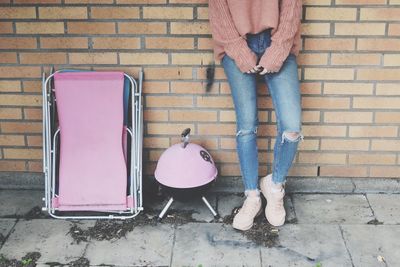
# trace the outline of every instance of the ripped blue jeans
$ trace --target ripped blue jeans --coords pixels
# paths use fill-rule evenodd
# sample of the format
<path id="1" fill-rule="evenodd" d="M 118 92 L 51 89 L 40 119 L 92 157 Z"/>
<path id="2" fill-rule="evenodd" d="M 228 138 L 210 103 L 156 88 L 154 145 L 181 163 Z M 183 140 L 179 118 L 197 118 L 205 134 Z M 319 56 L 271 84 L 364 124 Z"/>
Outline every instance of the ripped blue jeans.
<path id="1" fill-rule="evenodd" d="M 285 183 L 287 174 L 291 166 L 297 151 L 299 141 L 304 138 L 301 132 L 301 96 L 296 57 L 294 54 L 290 54 L 284 62 L 279 72 L 273 73 L 268 73 L 262 77 L 262 81 L 266 83 L 274 106 L 276 117 L 277 132 L 276 141 L 274 147 L 274 157 L 272 169 L 272 179 L 274 183 Z M 236 116 L 236 144 L 239 160 L 241 173 L 244 185 L 246 191 L 258 189 L 258 170 L 259 164 L 258 160 L 257 133 L 259 122 L 258 117 L 256 76 L 259 74 L 252 74 L 242 73 L 231 58 L 226 53 L 222 59 L 222 64 L 229 83 L 234 104 Z M 247 34 L 247 43 L 251 50 L 255 52 L 259 60 L 271 42 L 270 30 L 269 29 L 257 34 Z"/>

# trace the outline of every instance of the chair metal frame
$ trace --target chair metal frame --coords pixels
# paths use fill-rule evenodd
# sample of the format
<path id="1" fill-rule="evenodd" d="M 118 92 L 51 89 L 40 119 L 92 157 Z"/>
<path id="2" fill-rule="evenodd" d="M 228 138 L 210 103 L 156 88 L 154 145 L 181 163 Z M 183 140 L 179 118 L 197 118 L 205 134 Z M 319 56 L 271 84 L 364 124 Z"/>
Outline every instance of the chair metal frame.
<path id="1" fill-rule="evenodd" d="M 61 72 L 70 70 L 59 70 L 55 72 L 51 71 L 50 75 L 46 78 L 46 73 L 43 73 L 42 77 L 43 135 L 43 170 L 45 181 L 45 195 L 43 199 L 44 203 L 43 211 L 47 211 L 51 217 L 59 219 L 127 219 L 135 217 L 143 210 L 142 181 L 143 118 L 142 90 L 143 78 L 143 71 L 139 71 L 139 83 L 132 77 L 124 73 L 124 76 L 129 80 L 131 87 L 131 98 L 130 98 L 132 125 L 127 125 L 127 131 L 131 137 L 130 156 L 130 172 L 129 176 L 130 182 L 129 193 L 127 196 L 133 197 L 134 202 L 134 206 L 125 210 L 113 211 L 100 211 L 106 215 L 90 215 L 86 216 L 76 215 L 66 215 L 56 214 L 56 212 L 62 213 L 57 208 L 53 206 L 52 199 L 57 196 L 56 191 L 56 164 L 57 146 L 59 139 L 60 129 L 51 123 L 54 119 L 53 113 L 56 105 L 55 90 L 52 86 L 55 73 Z M 55 106 L 51 103 L 53 98 Z"/>

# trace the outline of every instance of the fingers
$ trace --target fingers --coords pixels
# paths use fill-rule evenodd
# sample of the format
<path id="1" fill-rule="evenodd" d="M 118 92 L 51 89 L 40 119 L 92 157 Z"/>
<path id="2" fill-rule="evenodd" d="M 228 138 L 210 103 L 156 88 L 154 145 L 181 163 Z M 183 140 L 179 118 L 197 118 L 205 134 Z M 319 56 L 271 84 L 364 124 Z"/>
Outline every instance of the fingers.
<path id="1" fill-rule="evenodd" d="M 264 75 L 268 73 L 273 73 L 277 71 L 268 70 L 264 68 L 260 65 L 257 65 L 245 73 L 251 74 L 252 73 L 259 73 L 260 75 Z"/>
<path id="2" fill-rule="evenodd" d="M 274 73 L 275 71 L 264 69 L 262 69 L 264 70 L 259 73 L 260 75 L 264 75 L 268 73 Z"/>
<path id="3" fill-rule="evenodd" d="M 258 65 L 254 67 L 250 70 L 246 72 L 250 74 L 251 73 L 257 73 L 261 70 L 261 66 Z"/>

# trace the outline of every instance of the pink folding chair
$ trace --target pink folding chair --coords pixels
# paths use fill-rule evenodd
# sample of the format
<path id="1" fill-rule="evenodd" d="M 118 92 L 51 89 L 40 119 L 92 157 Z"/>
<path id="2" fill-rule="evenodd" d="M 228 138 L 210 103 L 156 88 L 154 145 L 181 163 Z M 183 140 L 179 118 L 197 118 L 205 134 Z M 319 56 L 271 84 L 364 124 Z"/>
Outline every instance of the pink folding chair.
<path id="1" fill-rule="evenodd" d="M 65 219 L 114 218 L 123 219 L 135 217 L 143 209 L 142 202 L 142 150 L 143 124 L 142 89 L 143 71 L 139 76 L 139 87 L 133 78 L 121 72 L 75 71 L 65 70 L 56 72 L 47 77 L 43 76 L 43 171 L 45 175 L 45 209 L 52 217 Z"/>

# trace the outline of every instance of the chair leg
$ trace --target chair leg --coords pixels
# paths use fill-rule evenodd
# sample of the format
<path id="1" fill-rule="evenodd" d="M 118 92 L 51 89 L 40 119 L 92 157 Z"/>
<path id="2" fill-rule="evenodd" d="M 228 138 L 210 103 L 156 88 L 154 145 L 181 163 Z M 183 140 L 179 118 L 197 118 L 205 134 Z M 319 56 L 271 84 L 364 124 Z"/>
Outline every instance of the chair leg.
<path id="1" fill-rule="evenodd" d="M 202 195 L 202 199 L 205 204 L 211 212 L 215 218 L 219 217 L 219 215 L 217 213 L 210 204 L 207 199 L 203 196 Z"/>
<path id="2" fill-rule="evenodd" d="M 171 205 L 174 200 L 173 197 L 171 197 L 161 212 L 158 217 L 158 221 L 161 221 L 167 211 Z"/>

